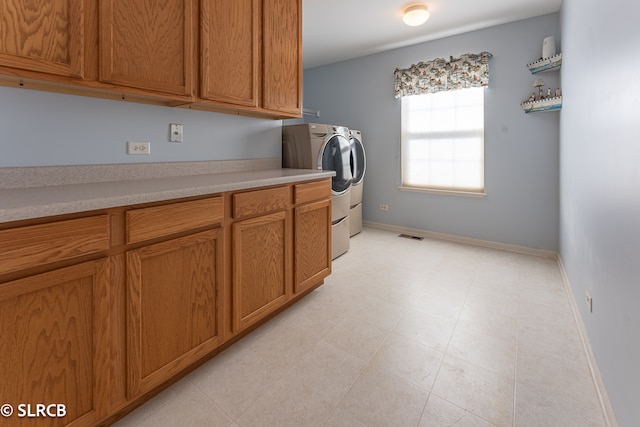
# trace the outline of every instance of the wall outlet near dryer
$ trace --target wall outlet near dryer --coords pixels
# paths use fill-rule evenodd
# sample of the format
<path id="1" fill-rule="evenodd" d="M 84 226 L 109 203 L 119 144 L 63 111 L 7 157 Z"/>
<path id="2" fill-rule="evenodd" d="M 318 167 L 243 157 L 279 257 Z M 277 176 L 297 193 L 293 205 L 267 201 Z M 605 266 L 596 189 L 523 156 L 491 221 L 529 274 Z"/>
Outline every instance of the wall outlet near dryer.
<path id="1" fill-rule="evenodd" d="M 389 209 L 389 206 L 386 204 L 380 204 L 379 206 L 379 210 L 386 211 L 390 210 Z"/>
<path id="2" fill-rule="evenodd" d="M 127 154 L 138 155 L 150 155 L 150 142 L 146 141 L 127 141 Z"/>
<path id="3" fill-rule="evenodd" d="M 588 290 L 586 292 L 586 301 L 589 312 L 592 313 L 593 311 L 592 297 L 591 296 Z"/>

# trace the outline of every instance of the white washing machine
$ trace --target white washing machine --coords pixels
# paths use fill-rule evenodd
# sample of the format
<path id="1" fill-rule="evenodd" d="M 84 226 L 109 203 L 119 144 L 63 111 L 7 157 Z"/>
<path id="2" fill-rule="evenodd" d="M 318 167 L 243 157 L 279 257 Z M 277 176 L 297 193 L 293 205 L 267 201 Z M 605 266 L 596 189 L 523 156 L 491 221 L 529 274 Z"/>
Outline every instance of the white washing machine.
<path id="1" fill-rule="evenodd" d="M 282 127 L 282 165 L 286 168 L 334 170 L 336 174 L 332 179 L 332 260 L 349 250 L 349 213 L 351 205 L 351 187 L 352 183 L 351 164 L 351 148 L 349 138 L 349 132 L 347 128 L 333 125 L 310 123 Z"/>
<path id="2" fill-rule="evenodd" d="M 362 139 L 361 132 L 357 130 L 350 130 L 350 146 L 351 152 L 350 163 L 353 180 L 350 194 L 350 210 L 349 214 L 350 230 L 350 236 L 356 235 L 362 231 L 362 208 L 363 186 L 364 178 L 366 170 L 366 157 Z"/>

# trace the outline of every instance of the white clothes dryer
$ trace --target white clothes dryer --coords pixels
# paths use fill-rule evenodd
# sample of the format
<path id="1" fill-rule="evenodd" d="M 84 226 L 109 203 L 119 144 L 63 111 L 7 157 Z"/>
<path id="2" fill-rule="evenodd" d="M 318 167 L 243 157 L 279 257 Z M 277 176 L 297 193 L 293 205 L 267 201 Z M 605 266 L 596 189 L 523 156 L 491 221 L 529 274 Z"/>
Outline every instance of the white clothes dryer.
<path id="1" fill-rule="evenodd" d="M 312 123 L 308 124 L 282 126 L 282 165 L 286 168 L 332 170 L 337 174 L 332 178 L 332 260 L 349 250 L 349 215 L 351 200 L 352 175 L 350 162 L 351 152 L 348 128 L 333 125 Z"/>
<path id="2" fill-rule="evenodd" d="M 350 165 L 353 178 L 351 190 L 349 219 L 350 217 L 350 237 L 362 231 L 362 209 L 363 187 L 364 178 L 366 170 L 366 157 L 360 130 L 350 130 L 350 146 L 351 150 Z"/>

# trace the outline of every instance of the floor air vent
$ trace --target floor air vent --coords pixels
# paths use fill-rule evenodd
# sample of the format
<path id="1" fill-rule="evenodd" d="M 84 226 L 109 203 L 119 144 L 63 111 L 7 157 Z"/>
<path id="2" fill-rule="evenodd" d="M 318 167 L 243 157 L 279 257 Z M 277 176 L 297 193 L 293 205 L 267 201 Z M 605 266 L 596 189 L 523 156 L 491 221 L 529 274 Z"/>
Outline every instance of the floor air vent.
<path id="1" fill-rule="evenodd" d="M 417 240 L 421 241 L 424 239 L 423 237 L 415 236 L 407 234 L 400 234 L 399 237 L 404 238 L 415 240 Z"/>

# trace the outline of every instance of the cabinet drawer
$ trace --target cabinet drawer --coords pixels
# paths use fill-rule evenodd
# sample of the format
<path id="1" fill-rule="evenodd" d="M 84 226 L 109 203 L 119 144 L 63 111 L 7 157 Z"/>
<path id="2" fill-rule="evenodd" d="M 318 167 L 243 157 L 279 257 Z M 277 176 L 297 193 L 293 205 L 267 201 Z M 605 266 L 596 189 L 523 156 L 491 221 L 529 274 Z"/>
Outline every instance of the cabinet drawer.
<path id="1" fill-rule="evenodd" d="M 233 194 L 233 215 L 235 219 L 243 217 L 271 212 L 288 208 L 290 201 L 290 189 L 288 186 L 240 193 Z"/>
<path id="2" fill-rule="evenodd" d="M 209 225 L 222 223 L 224 213 L 222 196 L 205 199 L 131 210 L 126 212 L 126 233 L 127 243 L 133 243 L 169 235 Z"/>
<path id="3" fill-rule="evenodd" d="M 295 204 L 305 203 L 320 200 L 331 198 L 331 185 L 330 180 L 323 180 L 314 182 L 294 185 L 294 196 Z"/>
<path id="4" fill-rule="evenodd" d="M 0 274 L 6 273 L 95 253 L 109 248 L 109 220 L 107 215 L 100 215 L 91 217 L 61 221 L 0 231 Z"/>

